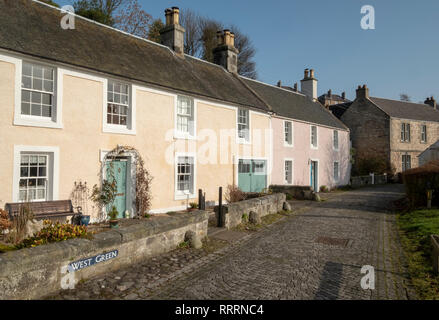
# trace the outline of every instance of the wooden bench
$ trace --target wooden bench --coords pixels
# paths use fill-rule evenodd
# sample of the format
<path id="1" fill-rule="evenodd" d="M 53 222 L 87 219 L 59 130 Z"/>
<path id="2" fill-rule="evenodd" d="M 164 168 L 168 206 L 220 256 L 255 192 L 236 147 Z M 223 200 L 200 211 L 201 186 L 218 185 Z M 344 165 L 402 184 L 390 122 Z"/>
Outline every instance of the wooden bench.
<path id="1" fill-rule="evenodd" d="M 12 203 L 7 203 L 5 206 L 5 210 L 8 211 L 11 218 L 12 219 L 19 215 L 20 207 L 23 206 L 28 206 L 33 214 L 34 219 L 39 220 L 43 219 L 58 218 L 77 215 L 82 215 L 80 206 L 77 209 L 78 212 L 75 213 L 71 200 L 58 200 L 56 201 L 30 202 Z"/>

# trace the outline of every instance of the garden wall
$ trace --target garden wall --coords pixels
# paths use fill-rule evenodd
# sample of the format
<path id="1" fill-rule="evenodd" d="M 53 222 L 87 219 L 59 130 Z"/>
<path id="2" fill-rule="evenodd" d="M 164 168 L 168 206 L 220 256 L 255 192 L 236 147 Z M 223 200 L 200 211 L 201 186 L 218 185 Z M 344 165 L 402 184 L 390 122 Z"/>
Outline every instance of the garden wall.
<path id="1" fill-rule="evenodd" d="M 271 185 L 270 188 L 273 192 L 278 193 L 282 193 L 291 195 L 294 198 L 300 200 L 313 200 L 315 199 L 314 192 L 310 186 L 303 186 L 281 185 Z"/>
<path id="2" fill-rule="evenodd" d="M 251 210 L 261 215 L 261 217 L 269 214 L 273 214 L 279 212 L 283 210 L 283 204 L 286 200 L 285 194 L 279 193 L 270 195 L 252 199 L 242 201 L 224 205 L 223 204 L 222 224 L 224 228 L 230 229 L 240 224 L 241 224 L 243 214 L 247 214 L 248 217 Z M 219 209 L 216 205 L 215 210 L 216 217 L 218 217 Z"/>
<path id="3" fill-rule="evenodd" d="M 186 231 L 193 231 L 202 238 L 207 237 L 208 216 L 206 211 L 194 211 L 176 216 L 147 220 L 139 220 L 138 224 L 96 234 L 91 240 L 79 238 L 0 254 L 0 299 L 32 299 L 39 298 L 62 289 L 62 284 L 69 276 L 73 275 L 76 282 L 91 277 L 137 263 L 146 258 L 166 252 L 176 248 L 184 240 Z M 87 261 L 96 261 L 97 263 L 67 275 L 62 272 L 62 268 L 79 260 L 83 261 L 81 266 L 87 265 Z M 88 259 L 100 255 L 96 260 Z M 113 256 L 116 249 L 117 256 Z M 105 255 L 108 251 L 113 253 Z"/>

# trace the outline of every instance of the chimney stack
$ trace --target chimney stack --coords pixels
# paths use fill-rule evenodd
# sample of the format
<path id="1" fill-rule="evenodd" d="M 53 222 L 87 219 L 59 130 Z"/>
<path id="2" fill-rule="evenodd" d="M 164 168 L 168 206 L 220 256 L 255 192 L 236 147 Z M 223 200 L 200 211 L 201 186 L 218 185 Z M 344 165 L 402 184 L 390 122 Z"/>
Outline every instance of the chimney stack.
<path id="1" fill-rule="evenodd" d="M 342 99 L 344 99 L 345 101 L 346 97 L 346 93 L 344 92 L 343 91 L 341 95 Z"/>
<path id="2" fill-rule="evenodd" d="M 238 55 L 239 51 L 235 47 L 235 34 L 226 28 L 225 30 L 217 32 L 217 47 L 213 49 L 214 63 L 223 66 L 227 70 L 233 73 L 237 73 L 238 69 Z"/>
<path id="3" fill-rule="evenodd" d="M 436 110 L 437 109 L 437 105 L 435 100 L 433 96 L 429 98 L 427 96 L 427 99 L 423 102 L 426 104 L 430 106 L 434 109 Z"/>
<path id="4" fill-rule="evenodd" d="M 184 38 L 185 30 L 179 23 L 179 7 L 173 7 L 165 10 L 166 26 L 160 31 L 161 39 L 162 44 L 167 46 L 181 56 L 184 56 Z"/>
<path id="5" fill-rule="evenodd" d="M 305 69 L 304 74 L 304 79 L 301 80 L 301 91 L 313 101 L 317 101 L 317 84 L 318 80 L 314 77 L 314 69 L 308 70 L 310 69 Z"/>
<path id="6" fill-rule="evenodd" d="M 332 96 L 332 91 L 333 90 L 329 89 L 327 94 L 330 99 Z"/>
<path id="7" fill-rule="evenodd" d="M 364 86 L 358 86 L 357 90 L 356 91 L 356 98 L 359 99 L 369 99 L 369 87 L 368 89 L 366 85 L 362 85 Z"/>

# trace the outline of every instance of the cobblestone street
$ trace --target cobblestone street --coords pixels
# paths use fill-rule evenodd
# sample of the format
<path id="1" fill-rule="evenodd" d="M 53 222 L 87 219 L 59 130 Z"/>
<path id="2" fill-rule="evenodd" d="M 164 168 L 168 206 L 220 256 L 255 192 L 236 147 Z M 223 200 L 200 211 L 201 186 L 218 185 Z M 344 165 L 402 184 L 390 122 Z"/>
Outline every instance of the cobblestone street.
<path id="1" fill-rule="evenodd" d="M 228 245 L 220 240 L 210 242 L 211 249 L 180 249 L 147 261 L 142 264 L 78 284 L 75 290 L 65 290 L 51 298 L 60 299 L 402 299 L 415 298 L 406 275 L 404 258 L 396 229 L 395 216 L 388 212 L 390 202 L 403 196 L 402 185 L 386 185 L 335 194 L 320 203 L 308 203 L 297 213 Z M 360 283 L 362 276 L 361 269 L 365 264 L 375 268 L 375 290 L 363 290 Z M 293 210 L 298 207 L 294 201 Z"/>

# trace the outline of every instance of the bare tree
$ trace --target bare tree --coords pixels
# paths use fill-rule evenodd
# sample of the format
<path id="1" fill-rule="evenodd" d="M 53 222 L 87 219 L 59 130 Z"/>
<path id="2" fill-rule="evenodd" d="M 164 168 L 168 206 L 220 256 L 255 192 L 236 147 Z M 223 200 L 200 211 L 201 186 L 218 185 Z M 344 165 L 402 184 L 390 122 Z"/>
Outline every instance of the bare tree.
<path id="1" fill-rule="evenodd" d="M 410 96 L 404 93 L 401 93 L 400 95 L 400 99 L 401 101 L 410 102 L 411 100 Z"/>
<path id="2" fill-rule="evenodd" d="M 224 26 L 220 22 L 207 18 L 200 17 L 199 24 L 200 31 L 201 51 L 200 55 L 202 59 L 207 60 L 205 61 L 213 62 L 213 50 L 217 45 L 216 35 L 217 31 L 222 30 Z"/>
<path id="3" fill-rule="evenodd" d="M 256 64 L 253 60 L 256 50 L 252 44 L 248 36 L 242 33 L 237 26 L 232 26 L 231 29 L 235 35 L 235 47 L 239 50 L 238 59 L 238 73 L 243 76 L 253 79 L 257 78 Z"/>
<path id="4" fill-rule="evenodd" d="M 119 29 L 128 33 L 141 37 L 146 38 L 148 37 L 150 20 L 152 20 L 152 16 L 142 9 L 141 5 L 138 2 L 138 0 L 129 0 L 124 5 L 120 7 L 117 13 L 114 17 L 114 26 Z"/>
<path id="5" fill-rule="evenodd" d="M 180 11 L 180 23 L 185 29 L 184 49 L 184 53 L 193 56 L 199 57 L 201 45 L 200 38 L 201 40 L 200 27 L 199 23 L 200 19 L 197 13 L 189 9 Z"/>

